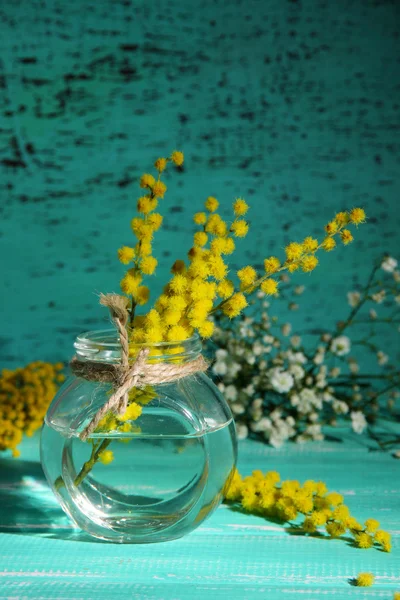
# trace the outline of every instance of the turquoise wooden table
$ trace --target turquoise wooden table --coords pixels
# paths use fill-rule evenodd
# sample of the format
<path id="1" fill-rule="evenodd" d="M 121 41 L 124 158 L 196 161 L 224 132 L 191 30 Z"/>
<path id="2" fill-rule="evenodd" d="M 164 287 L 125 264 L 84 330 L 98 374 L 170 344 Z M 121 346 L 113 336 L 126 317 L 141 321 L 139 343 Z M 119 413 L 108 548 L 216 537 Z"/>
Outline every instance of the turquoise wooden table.
<path id="1" fill-rule="evenodd" d="M 283 478 L 324 480 L 330 489 L 342 493 L 351 510 L 359 520 L 374 517 L 381 521 L 381 526 L 393 535 L 393 551 L 387 554 L 374 549 L 359 550 L 344 540 L 331 540 L 297 535 L 289 529 L 256 516 L 244 514 L 224 505 L 197 531 L 180 540 L 156 545 L 116 545 L 93 541 L 73 527 L 54 499 L 46 484 L 39 462 L 37 437 L 23 443 L 20 459 L 0 458 L 0 599 L 99 599 L 124 598 L 143 600 L 202 600 L 292 599 L 392 599 L 395 591 L 400 591 L 400 461 L 385 453 L 370 450 L 358 435 L 346 434 L 340 442 L 321 442 L 304 445 L 289 445 L 277 450 L 252 441 L 241 442 L 239 452 L 239 470 L 248 475 L 253 469 L 278 470 Z M 366 571 L 376 574 L 376 584 L 370 588 L 355 588 L 348 581 L 360 572 Z"/>

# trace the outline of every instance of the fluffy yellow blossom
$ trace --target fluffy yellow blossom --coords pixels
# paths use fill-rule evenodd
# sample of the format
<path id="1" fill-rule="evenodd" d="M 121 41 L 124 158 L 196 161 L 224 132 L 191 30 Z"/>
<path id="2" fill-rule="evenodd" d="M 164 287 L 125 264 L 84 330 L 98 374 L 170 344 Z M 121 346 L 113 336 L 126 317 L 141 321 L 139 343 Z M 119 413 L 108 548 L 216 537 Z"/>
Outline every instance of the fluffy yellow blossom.
<path id="1" fill-rule="evenodd" d="M 152 191 L 155 197 L 159 198 L 163 198 L 165 193 L 167 189 L 167 186 L 161 181 L 156 181 L 152 187 Z"/>
<path id="2" fill-rule="evenodd" d="M 138 212 L 145 214 L 147 214 L 151 212 L 153 208 L 152 200 L 151 196 L 146 195 L 139 198 L 137 202 L 137 208 Z"/>
<path id="3" fill-rule="evenodd" d="M 143 240 L 138 244 L 137 248 L 137 252 L 140 257 L 142 257 L 149 256 L 152 252 L 152 246 L 151 242 L 150 242 Z"/>
<path id="4" fill-rule="evenodd" d="M 247 266 L 240 269 L 237 273 L 237 275 L 239 279 L 242 284 L 244 289 L 249 287 L 250 286 L 255 282 L 257 278 L 257 274 L 256 270 L 252 267 L 251 266 Z"/>
<path id="5" fill-rule="evenodd" d="M 207 216 L 205 212 L 199 212 L 195 214 L 193 218 L 194 222 L 199 225 L 205 225 L 207 221 Z"/>
<path id="6" fill-rule="evenodd" d="M 134 294 L 134 298 L 136 303 L 139 305 L 143 305 L 147 303 L 149 299 L 150 295 L 150 291 L 148 287 L 146 286 L 140 286 Z"/>
<path id="7" fill-rule="evenodd" d="M 228 255 L 232 254 L 234 252 L 235 248 L 235 243 L 232 237 L 227 237 L 223 238 L 224 245 L 222 253 Z"/>
<path id="8" fill-rule="evenodd" d="M 157 266 L 158 262 L 156 258 L 152 256 L 147 256 L 142 259 L 140 263 L 140 268 L 142 272 L 143 273 L 147 275 L 152 275 L 154 272 Z"/>
<path id="9" fill-rule="evenodd" d="M 360 532 L 362 533 L 357 534 L 355 540 L 358 547 L 363 549 L 367 549 L 372 547 L 374 542 L 373 537 L 369 535 L 366 533 Z"/>
<path id="10" fill-rule="evenodd" d="M 341 231 L 340 235 L 341 239 L 345 246 L 346 245 L 347 245 L 353 241 L 354 239 L 352 233 L 347 229 L 345 229 Z"/>
<path id="11" fill-rule="evenodd" d="M 340 505 L 338 504 L 343 504 L 344 499 L 342 495 L 336 492 L 331 492 L 326 496 L 326 500 L 328 501 L 330 505 L 335 506 Z"/>
<path id="12" fill-rule="evenodd" d="M 302 525 L 303 530 L 307 533 L 313 533 L 316 531 L 317 527 L 312 518 L 307 517 L 304 521 Z"/>
<path id="13" fill-rule="evenodd" d="M 343 524 L 338 522 L 332 521 L 333 522 L 329 522 L 326 526 L 326 530 L 329 535 L 333 538 L 337 538 L 341 536 L 346 532 L 346 528 Z"/>
<path id="14" fill-rule="evenodd" d="M 303 252 L 303 245 L 295 242 L 291 242 L 285 249 L 285 252 L 288 260 L 291 261 L 299 259 L 302 256 Z"/>
<path id="15" fill-rule="evenodd" d="M 206 233 L 201 231 L 200 232 L 196 232 L 194 235 L 194 244 L 197 246 L 202 247 L 206 245 L 208 240 L 208 237 Z"/>
<path id="16" fill-rule="evenodd" d="M 154 185 L 155 181 L 155 178 L 150 174 L 143 174 L 140 179 L 140 187 L 143 188 L 150 188 Z"/>
<path id="17" fill-rule="evenodd" d="M 207 338 L 211 337 L 214 331 L 214 323 L 211 321 L 207 320 L 199 327 L 198 332 L 199 330 L 199 335 L 203 338 Z"/>
<path id="18" fill-rule="evenodd" d="M 163 341 L 163 329 L 161 325 L 153 325 L 155 326 L 151 326 L 147 327 L 144 333 L 144 339 L 143 341 L 154 344 Z"/>
<path id="19" fill-rule="evenodd" d="M 193 259 L 188 271 L 190 276 L 196 278 L 206 278 L 210 274 L 209 267 L 206 261 L 199 258 Z"/>
<path id="20" fill-rule="evenodd" d="M 222 310 L 224 314 L 228 316 L 229 318 L 233 318 L 239 315 L 242 310 L 247 306 L 247 301 L 243 293 L 239 292 L 230 297 L 222 306 Z"/>
<path id="21" fill-rule="evenodd" d="M 171 159 L 173 163 L 177 166 L 181 166 L 183 164 L 184 160 L 184 156 L 183 152 L 179 151 L 174 151 L 171 155 Z"/>
<path id="22" fill-rule="evenodd" d="M 208 261 L 208 265 L 210 274 L 218 281 L 222 280 L 226 277 L 228 270 L 227 266 L 223 260 L 220 255 L 211 255 Z"/>
<path id="23" fill-rule="evenodd" d="M 206 232 L 217 236 L 224 237 L 227 232 L 227 226 L 225 222 L 218 214 L 211 214 L 208 219 L 205 228 Z"/>
<path id="24" fill-rule="evenodd" d="M 159 326 L 161 321 L 161 317 L 159 312 L 155 309 L 151 309 L 144 318 L 146 325 L 151 326 Z"/>
<path id="25" fill-rule="evenodd" d="M 379 528 L 380 524 L 376 519 L 367 519 L 365 522 L 365 526 L 367 531 L 370 533 L 374 533 Z"/>
<path id="26" fill-rule="evenodd" d="M 375 577 L 372 573 L 364 572 L 366 573 L 359 573 L 356 578 L 355 581 L 356 585 L 362 587 L 368 587 L 373 585 Z"/>
<path id="27" fill-rule="evenodd" d="M 249 228 L 249 227 L 248 223 L 244 220 L 237 220 L 233 222 L 231 226 L 231 230 L 235 236 L 240 238 L 246 236 L 248 232 Z"/>
<path id="28" fill-rule="evenodd" d="M 188 284 L 188 281 L 186 276 L 178 273 L 171 279 L 169 286 L 170 284 L 170 289 L 176 294 L 181 294 L 185 292 L 187 288 Z"/>
<path id="29" fill-rule="evenodd" d="M 225 299 L 229 298 L 233 293 L 234 291 L 234 284 L 230 280 L 224 279 L 220 281 L 217 287 L 217 292 L 220 298 Z"/>
<path id="30" fill-rule="evenodd" d="M 190 332 L 184 327 L 180 325 L 173 325 L 167 332 L 167 340 L 175 342 L 182 341 L 186 339 L 190 336 Z"/>
<path id="31" fill-rule="evenodd" d="M 400 600 L 400 592 L 395 592 L 393 598 L 393 600 Z"/>
<path id="32" fill-rule="evenodd" d="M 333 220 L 334 221 L 329 222 L 325 227 L 326 232 L 330 235 L 332 235 L 336 233 L 337 232 L 339 227 L 337 221 Z"/>
<path id="33" fill-rule="evenodd" d="M 319 262 L 316 256 L 314 255 L 307 255 L 309 256 L 304 256 L 301 261 L 301 267 L 304 273 L 305 272 L 310 272 L 315 269 Z"/>
<path id="34" fill-rule="evenodd" d="M 110 450 L 104 450 L 99 456 L 99 461 L 105 465 L 106 465 L 110 464 L 114 459 L 114 455 L 112 451 Z"/>
<path id="35" fill-rule="evenodd" d="M 122 421 L 131 421 L 136 420 L 141 416 L 142 412 L 142 407 L 138 404 L 136 402 L 132 402 L 127 408 L 123 416 L 117 417 Z"/>
<path id="36" fill-rule="evenodd" d="M 122 290 L 125 294 L 130 295 L 137 293 L 140 284 L 142 279 L 141 275 L 139 273 L 135 274 L 128 271 L 122 279 L 120 284 Z"/>
<path id="37" fill-rule="evenodd" d="M 233 207 L 235 216 L 242 216 L 246 214 L 249 208 L 249 207 L 245 200 L 241 198 L 239 198 L 235 200 Z"/>
<path id="38" fill-rule="evenodd" d="M 161 226 L 163 221 L 163 218 L 161 214 L 157 213 L 150 214 L 147 220 L 147 223 L 152 227 L 153 231 L 157 231 Z"/>
<path id="39" fill-rule="evenodd" d="M 219 205 L 219 203 L 217 199 L 215 197 L 209 196 L 205 202 L 205 208 L 210 212 L 214 212 L 218 209 Z"/>
<path id="40" fill-rule="evenodd" d="M 349 223 L 350 218 L 347 212 L 340 212 L 336 214 L 335 219 L 339 226 L 341 226 L 345 225 Z"/>
<path id="41" fill-rule="evenodd" d="M 155 161 L 154 165 L 155 167 L 159 172 L 160 173 L 164 171 L 167 165 L 167 160 L 164 158 L 159 158 Z"/>
<path id="42" fill-rule="evenodd" d="M 118 251 L 118 257 L 121 263 L 126 265 L 127 264 L 132 261 L 135 255 L 135 251 L 132 247 L 122 246 Z"/>
<path id="43" fill-rule="evenodd" d="M 277 293 L 278 291 L 278 282 L 271 278 L 267 279 L 261 283 L 261 290 L 267 295 L 273 295 Z"/>
<path id="44" fill-rule="evenodd" d="M 365 211 L 361 208 L 355 208 L 353 209 L 352 209 L 349 216 L 350 218 L 350 222 L 356 225 L 363 223 L 366 221 L 366 215 Z"/>
<path id="45" fill-rule="evenodd" d="M 276 273 L 279 269 L 281 265 L 279 259 L 275 257 L 272 256 L 264 260 L 264 267 L 267 274 L 271 274 Z"/>
<path id="46" fill-rule="evenodd" d="M 44 417 L 49 405 L 55 394 L 59 385 L 64 379 L 62 370 L 65 366 L 61 363 L 52 364 L 40 361 L 36 361 L 15 370 L 3 369 L 0 375 L 0 451 L 9 450 L 16 459 L 20 453 L 17 447 L 22 440 L 25 433 L 29 437 L 42 426 Z"/>
<path id="47" fill-rule="evenodd" d="M 336 242 L 334 238 L 332 237 L 326 237 L 322 244 L 323 249 L 327 251 L 328 252 L 332 250 L 336 247 Z"/>
<path id="48" fill-rule="evenodd" d="M 303 246 L 303 251 L 306 252 L 313 252 L 317 250 L 318 246 L 318 240 L 309 236 L 304 239 L 302 246 Z"/>

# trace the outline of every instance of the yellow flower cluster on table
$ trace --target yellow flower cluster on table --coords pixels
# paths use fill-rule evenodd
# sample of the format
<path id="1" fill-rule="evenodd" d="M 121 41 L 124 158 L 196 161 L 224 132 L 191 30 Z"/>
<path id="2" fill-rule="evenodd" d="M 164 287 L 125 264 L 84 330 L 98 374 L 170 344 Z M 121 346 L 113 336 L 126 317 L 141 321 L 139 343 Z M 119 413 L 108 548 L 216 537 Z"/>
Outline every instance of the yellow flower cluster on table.
<path id="1" fill-rule="evenodd" d="M 355 579 L 355 585 L 361 587 L 369 587 L 373 585 L 375 578 L 375 576 L 371 573 L 365 572 L 367 573 L 359 573 L 357 577 Z"/>
<path id="2" fill-rule="evenodd" d="M 59 383 L 64 380 L 64 376 L 61 372 L 64 367 L 62 363 L 52 364 L 39 361 L 31 363 L 24 367 L 13 370 L 4 369 L 1 373 L 0 380 L 0 451 L 10 449 L 16 458 L 20 453 L 17 447 L 22 440 L 23 435 L 32 436 L 35 431 L 42 426 L 44 416 L 57 390 Z"/>
<path id="3" fill-rule="evenodd" d="M 286 259 L 282 262 L 275 256 L 265 258 L 263 274 L 248 264 L 236 272 L 237 283 L 231 280 L 226 257 L 234 253 L 237 239 L 245 237 L 249 230 L 249 222 L 244 218 L 250 208 L 243 198 L 234 200 L 232 220 L 228 223 L 218 212 L 220 202 L 212 195 L 205 200 L 204 211 L 196 212 L 193 219 L 197 227 L 186 261 L 177 259 L 171 268 L 172 276 L 152 308 L 144 315 L 134 316 L 136 306 L 147 304 L 150 296 L 149 288 L 143 284 L 143 278 L 154 273 L 158 263 L 152 252 L 152 242 L 154 234 L 162 225 L 163 218 L 156 210 L 159 199 L 163 198 L 167 188 L 160 178 L 170 162 L 180 167 L 184 161 L 183 153 L 175 150 L 169 158 L 158 158 L 154 164 L 158 175 L 144 174 L 139 183 L 147 192 L 137 200 L 137 209 L 141 216 L 132 218 L 131 226 L 137 241 L 134 247 L 124 246 L 117 251 L 122 264 L 131 265 L 121 282 L 121 290 L 131 298 L 131 328 L 130 337 L 133 344 L 145 343 L 152 344 L 165 341 L 179 342 L 189 338 L 196 332 L 203 338 L 212 337 L 214 325 L 210 317 L 215 311 L 220 310 L 231 319 L 237 316 L 248 306 L 247 296 L 259 288 L 267 295 L 276 295 L 278 291 L 277 274 L 284 270 L 310 272 L 319 264 L 315 254 L 319 250 L 331 251 L 336 245 L 336 238 L 340 238 L 346 246 L 354 239 L 347 226 L 363 223 L 366 219 L 364 210 L 359 208 L 337 214 L 334 220 L 326 225 L 324 239 L 320 241 L 307 236 L 301 243 L 292 242 L 285 248 Z M 138 352 L 133 346 L 132 354 Z"/>
<path id="4" fill-rule="evenodd" d="M 225 501 L 239 503 L 244 510 L 270 518 L 278 519 L 284 522 L 293 521 L 299 517 L 304 517 L 300 526 L 305 534 L 313 534 L 317 532 L 319 527 L 324 527 L 327 534 L 332 538 L 338 538 L 348 533 L 353 537 L 355 545 L 359 548 L 366 549 L 375 546 L 387 552 L 391 551 L 391 538 L 389 533 L 379 529 L 380 523 L 374 519 L 367 519 L 364 524 L 360 524 L 350 513 L 349 508 L 345 505 L 343 496 L 335 492 L 329 492 L 325 483 L 309 480 L 302 485 L 295 480 L 280 481 L 280 475 L 275 471 L 264 473 L 260 471 L 253 471 L 251 476 L 242 478 L 236 470 L 230 485 L 225 494 Z"/>

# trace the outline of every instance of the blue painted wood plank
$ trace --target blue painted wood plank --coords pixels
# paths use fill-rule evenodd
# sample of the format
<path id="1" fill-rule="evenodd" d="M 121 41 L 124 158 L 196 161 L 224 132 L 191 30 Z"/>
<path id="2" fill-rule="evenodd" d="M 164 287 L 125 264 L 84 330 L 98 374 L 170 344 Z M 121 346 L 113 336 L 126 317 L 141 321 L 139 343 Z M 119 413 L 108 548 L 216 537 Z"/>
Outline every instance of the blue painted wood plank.
<path id="1" fill-rule="evenodd" d="M 328 540 L 293 535 L 283 526 L 221 506 L 203 526 L 184 538 L 169 543 L 150 545 L 113 545 L 91 540 L 73 527 L 61 511 L 47 487 L 38 463 L 38 437 L 24 441 L 20 460 L 1 458 L 0 571 L 0 598 L 110 598 L 115 594 L 122 598 L 179 600 L 229 597 L 238 600 L 266 597 L 274 599 L 287 598 L 391 598 L 395 590 L 400 591 L 400 463 L 387 454 L 368 451 L 355 435 L 349 435 L 343 443 L 323 442 L 300 446 L 288 445 L 278 450 L 250 441 L 240 443 L 239 466 L 245 475 L 255 468 L 279 470 L 283 478 L 324 479 L 329 487 L 343 493 L 353 513 L 361 520 L 372 516 L 380 519 L 382 527 L 390 531 L 393 537 L 393 552 L 388 554 L 374 550 L 356 549 L 342 540 Z M 376 574 L 376 584 L 367 590 L 350 587 L 348 580 L 364 570 Z"/>

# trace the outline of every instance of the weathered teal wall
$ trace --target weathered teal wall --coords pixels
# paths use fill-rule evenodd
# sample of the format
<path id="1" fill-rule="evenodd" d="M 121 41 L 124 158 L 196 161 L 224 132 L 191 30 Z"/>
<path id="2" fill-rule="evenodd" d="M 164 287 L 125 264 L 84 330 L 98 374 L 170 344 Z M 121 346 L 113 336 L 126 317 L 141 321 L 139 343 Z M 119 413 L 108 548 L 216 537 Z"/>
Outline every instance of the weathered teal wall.
<path id="1" fill-rule="evenodd" d="M 336 210 L 363 204 L 371 219 L 358 233 L 356 246 L 322 257 L 322 267 L 306 280 L 313 290 L 302 316 L 331 324 L 345 309 L 344 291 L 366 275 L 373 258 L 380 252 L 398 253 L 399 209 L 400 3 L 395 0 L 307 0 L 226 0 L 133 2 L 129 0 L 20 2 L 3 2 L 0 11 L 0 67 L 1 123 L 0 131 L 1 197 L 0 253 L 2 262 L 1 335 L 2 365 L 12 365 L 33 359 L 67 359 L 75 333 L 102 325 L 105 314 L 96 304 L 95 292 L 117 290 L 122 269 L 114 258 L 117 247 L 130 241 L 129 223 L 138 193 L 137 178 L 158 157 L 177 147 L 186 151 L 186 171 L 166 177 L 170 190 L 164 205 L 165 225 L 157 241 L 161 262 L 156 284 L 161 287 L 168 265 L 188 249 L 191 233 L 190 216 L 210 193 L 229 205 L 234 196 L 243 195 L 252 205 L 252 232 L 237 260 L 259 262 L 267 253 L 279 251 L 288 240 L 317 232 Z"/>

